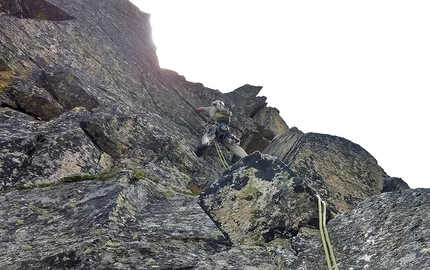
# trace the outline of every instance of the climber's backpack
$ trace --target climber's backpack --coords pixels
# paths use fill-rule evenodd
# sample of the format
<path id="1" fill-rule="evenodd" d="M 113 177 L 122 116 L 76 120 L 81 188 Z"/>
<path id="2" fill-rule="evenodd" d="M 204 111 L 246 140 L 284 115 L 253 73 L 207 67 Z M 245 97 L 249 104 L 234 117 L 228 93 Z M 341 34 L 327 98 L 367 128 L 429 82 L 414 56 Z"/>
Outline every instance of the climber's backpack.
<path id="1" fill-rule="evenodd" d="M 214 121 L 215 121 L 219 123 L 230 124 L 231 120 L 231 114 L 229 110 L 227 109 L 221 109 L 217 108 L 217 110 L 214 115 L 213 117 Z"/>
<path id="2" fill-rule="evenodd" d="M 225 109 L 217 108 L 217 110 L 214 115 L 213 117 L 214 121 L 218 122 L 220 126 L 219 127 L 220 130 L 225 132 L 226 131 L 230 130 L 229 129 L 228 125 L 230 124 L 231 120 L 231 112 L 227 109 Z"/>

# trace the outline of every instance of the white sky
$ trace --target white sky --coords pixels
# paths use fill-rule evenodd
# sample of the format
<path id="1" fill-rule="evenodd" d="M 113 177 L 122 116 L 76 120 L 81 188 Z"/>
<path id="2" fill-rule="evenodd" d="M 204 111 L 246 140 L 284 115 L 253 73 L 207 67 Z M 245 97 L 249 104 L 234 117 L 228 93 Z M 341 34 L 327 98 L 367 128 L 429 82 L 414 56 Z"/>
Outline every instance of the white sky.
<path id="1" fill-rule="evenodd" d="M 304 132 L 316 132 L 340 136 L 360 145 L 378 160 L 379 165 L 392 177 L 401 177 L 413 188 L 423 187 L 430 188 L 429 165 L 430 145 L 429 134 L 430 99 L 427 92 L 430 88 L 430 1 L 398 0 L 385 1 L 371 0 L 352 1 L 314 0 L 298 1 L 276 0 L 257 1 L 253 0 L 130 0 L 144 12 L 151 14 L 152 33 L 161 67 L 176 71 L 189 81 L 202 83 L 207 87 L 225 92 L 229 92 L 245 84 L 249 84 L 264 87 L 259 95 L 267 97 L 268 106 L 277 108 L 289 127 L 297 127 Z"/>

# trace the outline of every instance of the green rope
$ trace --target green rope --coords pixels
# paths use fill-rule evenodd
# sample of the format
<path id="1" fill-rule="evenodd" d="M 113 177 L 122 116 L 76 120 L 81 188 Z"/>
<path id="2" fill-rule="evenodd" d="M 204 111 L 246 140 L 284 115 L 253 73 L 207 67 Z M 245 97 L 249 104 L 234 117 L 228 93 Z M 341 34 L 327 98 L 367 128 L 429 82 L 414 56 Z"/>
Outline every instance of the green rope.
<path id="1" fill-rule="evenodd" d="M 220 148 L 216 140 L 214 140 L 215 147 L 221 162 L 225 169 L 228 169 L 228 164 L 224 157 Z"/>
<path id="2" fill-rule="evenodd" d="M 327 227 L 326 224 L 326 202 L 322 201 L 323 205 L 323 210 L 324 208 L 323 215 L 323 225 L 324 229 L 325 237 L 331 258 L 332 263 L 333 261 L 334 269 L 338 270 L 338 269 L 332 246 L 330 240 Z"/>
<path id="3" fill-rule="evenodd" d="M 332 270 L 331 266 L 329 252 L 328 254 L 327 244 L 325 240 L 325 238 L 323 226 L 322 213 L 321 200 L 319 196 L 317 194 L 318 199 L 319 217 L 319 226 L 322 242 L 327 264 L 329 270 Z"/>
<path id="4" fill-rule="evenodd" d="M 338 269 L 334 254 L 330 241 L 328 233 L 328 230 L 326 226 L 326 202 L 322 201 L 319 195 L 317 195 L 318 199 L 319 217 L 319 225 L 322 242 L 327 264 L 329 270 L 332 270 L 331 260 L 333 262 L 335 270 L 339 270 Z"/>

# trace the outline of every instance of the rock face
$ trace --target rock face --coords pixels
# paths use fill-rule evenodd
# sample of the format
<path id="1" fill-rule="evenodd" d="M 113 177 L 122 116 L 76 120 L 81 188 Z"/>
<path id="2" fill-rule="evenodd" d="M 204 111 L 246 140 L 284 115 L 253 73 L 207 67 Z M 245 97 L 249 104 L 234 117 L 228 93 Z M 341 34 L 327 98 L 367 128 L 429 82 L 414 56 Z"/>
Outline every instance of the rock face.
<path id="1" fill-rule="evenodd" d="M 0 198 L 0 204 L 5 211 L 0 211 L 1 231 L 0 252 L 2 256 L 0 263 L 0 269 L 132 269 L 138 267 L 142 269 L 158 268 L 162 269 L 185 268 L 197 264 L 202 257 L 225 250 L 227 241 L 215 225 L 196 203 L 194 197 L 175 192 L 169 184 L 155 178 L 138 180 L 131 171 L 117 172 L 115 177 L 101 180 L 83 181 L 62 184 L 48 188 L 35 188 L 32 193 L 24 190 L 3 194 Z"/>
<path id="2" fill-rule="evenodd" d="M 341 269 L 357 269 L 357 265 L 374 269 L 428 269 L 428 245 L 423 239 L 429 238 L 428 190 L 410 190 L 402 179 L 388 176 L 371 155 L 357 144 L 336 136 L 301 132 L 296 128 L 289 128 L 276 109 L 267 106 L 265 97 L 258 96 L 262 87 L 247 84 L 229 93 L 224 93 L 187 80 L 175 72 L 159 68 L 148 16 L 126 0 L 85 1 L 81 0 L 0 0 L 0 166 L 0 269 L 323 269 L 325 260 L 319 240 L 317 194 L 328 203 L 328 225 Z M 222 99 L 233 112 L 231 129 L 241 140 L 241 145 L 250 155 L 240 160 L 222 147 L 230 167 L 225 171 L 214 148 L 209 148 L 200 159 L 193 152 L 199 144 L 207 116 L 195 112 L 197 107 L 209 105 L 214 99 Z"/>
<path id="3" fill-rule="evenodd" d="M 338 214 L 355 208 L 357 204 L 365 198 L 380 194 L 383 189 L 385 179 L 389 177 L 377 163 L 377 161 L 364 149 L 358 145 L 343 138 L 324 134 L 312 133 L 305 134 L 296 128 L 293 128 L 275 139 L 269 147 L 264 150 L 265 153 L 276 156 L 283 161 L 294 171 L 299 175 L 325 200 L 329 203 L 329 209 L 332 217 Z"/>
<path id="4" fill-rule="evenodd" d="M 126 1 L 104 0 L 103 4 L 84 1 L 24 1 L 2 0 L 1 4 L 0 69 L 0 103 L 2 107 L 2 160 L 5 168 L 0 171 L 0 188 L 4 189 L 23 184 L 29 185 L 51 182 L 74 173 L 99 173 L 114 166 L 124 166 L 124 160 L 131 159 L 139 165 L 155 162 L 173 163 L 171 167 L 179 168 L 182 173 L 192 173 L 195 177 L 186 180 L 203 179 L 193 184 L 204 186 L 213 176 L 220 174 L 222 166 L 218 164 L 209 170 L 205 169 L 205 161 L 195 158 L 191 148 L 199 144 L 206 117 L 195 112 L 197 107 L 210 104 L 216 98 L 224 100 L 235 111 L 233 123 L 243 123 L 232 127 L 239 137 L 260 137 L 266 139 L 246 141 L 245 149 L 264 149 L 273 136 L 279 134 L 288 128 L 276 109 L 267 108 L 264 97 L 256 97 L 261 88 L 246 85 L 230 94 L 223 94 L 197 83 L 190 83 L 173 71 L 159 69 L 148 16 Z M 249 106 L 239 102 L 245 98 L 253 105 Z M 264 127 L 272 132 L 269 137 Z M 111 164 L 105 160 L 114 160 Z"/>
<path id="5" fill-rule="evenodd" d="M 359 204 L 357 208 L 349 212 L 339 215 L 328 223 L 328 229 L 339 269 L 430 269 L 430 261 L 428 237 L 430 233 L 430 189 L 417 189 L 385 193 L 378 197 L 372 197 Z M 291 269 L 325 269 L 325 256 L 319 241 L 316 236 L 312 241 L 312 247 L 300 254 L 295 262 L 290 265 Z"/>

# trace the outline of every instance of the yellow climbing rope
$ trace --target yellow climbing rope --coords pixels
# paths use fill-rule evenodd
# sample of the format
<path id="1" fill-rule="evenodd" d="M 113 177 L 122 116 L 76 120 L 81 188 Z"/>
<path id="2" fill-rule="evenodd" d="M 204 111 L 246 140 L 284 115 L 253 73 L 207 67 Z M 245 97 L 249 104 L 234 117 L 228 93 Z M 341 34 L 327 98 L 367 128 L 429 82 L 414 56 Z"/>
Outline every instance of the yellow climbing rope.
<path id="1" fill-rule="evenodd" d="M 226 161 L 220 148 L 219 145 L 215 139 L 214 141 L 215 147 L 221 162 L 225 169 L 228 169 L 228 163 Z"/>
<path id="2" fill-rule="evenodd" d="M 330 270 L 332 270 L 332 262 L 334 266 L 334 269 L 338 270 L 338 269 L 334 254 L 330 241 L 328 233 L 328 230 L 326 226 L 326 202 L 322 201 L 319 195 L 317 195 L 318 199 L 319 217 L 319 225 L 321 236 L 323 246 L 326 259 L 328 268 Z"/>

